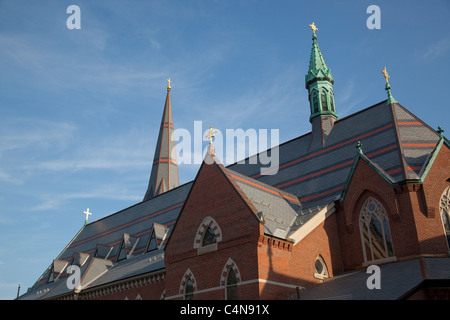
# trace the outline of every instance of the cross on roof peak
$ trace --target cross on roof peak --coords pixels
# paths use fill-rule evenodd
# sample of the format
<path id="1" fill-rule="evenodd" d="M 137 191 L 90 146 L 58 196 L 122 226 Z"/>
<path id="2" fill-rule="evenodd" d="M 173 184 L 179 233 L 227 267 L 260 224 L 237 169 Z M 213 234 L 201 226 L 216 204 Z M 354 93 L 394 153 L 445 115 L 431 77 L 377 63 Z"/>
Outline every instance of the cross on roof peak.
<path id="1" fill-rule="evenodd" d="M 85 223 L 89 222 L 88 221 L 88 216 L 93 214 L 90 212 L 89 213 L 89 208 L 87 208 L 87 210 L 83 212 L 86 216 Z"/>

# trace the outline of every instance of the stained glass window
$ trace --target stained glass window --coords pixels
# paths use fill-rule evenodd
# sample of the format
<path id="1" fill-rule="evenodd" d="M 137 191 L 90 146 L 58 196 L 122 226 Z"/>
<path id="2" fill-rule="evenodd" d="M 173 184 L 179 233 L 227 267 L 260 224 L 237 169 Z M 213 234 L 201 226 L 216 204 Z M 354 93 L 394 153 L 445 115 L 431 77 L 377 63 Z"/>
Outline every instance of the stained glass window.
<path id="1" fill-rule="evenodd" d="M 450 249 L 450 187 L 447 187 L 444 191 L 440 199 L 440 210 L 441 218 L 443 223 L 444 229 L 446 235 L 447 241 L 447 242 Z"/>
<path id="2" fill-rule="evenodd" d="M 386 258 L 394 256 L 393 252 L 393 248 L 389 225 L 386 210 L 380 202 L 370 196 L 364 203 L 361 209 L 359 222 L 362 241 L 363 243 L 363 250 L 365 262 Z"/>

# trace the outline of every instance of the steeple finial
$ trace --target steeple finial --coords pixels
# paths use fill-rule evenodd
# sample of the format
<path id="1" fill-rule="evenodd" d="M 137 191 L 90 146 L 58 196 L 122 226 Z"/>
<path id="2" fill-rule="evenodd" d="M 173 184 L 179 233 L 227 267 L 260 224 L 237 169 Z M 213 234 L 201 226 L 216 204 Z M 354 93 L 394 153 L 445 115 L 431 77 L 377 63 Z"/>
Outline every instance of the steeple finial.
<path id="1" fill-rule="evenodd" d="M 314 35 L 316 30 L 317 32 L 318 28 L 315 26 L 314 22 L 311 22 L 313 23 L 308 26 L 312 29 L 313 33 Z"/>
<path id="2" fill-rule="evenodd" d="M 437 131 L 441 139 L 443 136 L 444 138 L 443 133 L 444 131 L 441 126 L 438 126 L 438 130 Z"/>
<path id="3" fill-rule="evenodd" d="M 390 78 L 390 77 L 386 69 L 386 67 L 385 66 L 381 72 L 383 75 L 385 79 L 386 83 L 385 90 L 387 91 L 388 97 L 387 103 L 391 104 L 394 103 L 398 103 L 392 95 L 390 89 L 391 89 L 390 85 L 388 81 Z"/>
<path id="4" fill-rule="evenodd" d="M 216 155 L 215 154 L 214 147 L 212 143 L 212 139 L 218 131 L 212 128 L 214 127 L 210 126 L 207 133 L 206 132 L 205 138 L 209 139 L 209 151 L 212 156 Z"/>
<path id="5" fill-rule="evenodd" d="M 358 140 L 356 146 L 358 153 L 362 154 L 360 153 L 364 153 L 362 151 L 362 143 L 359 141 Z"/>
<path id="6" fill-rule="evenodd" d="M 170 91 L 172 82 L 169 77 L 168 81 L 165 105 L 159 130 L 158 138 L 156 145 L 150 177 L 147 191 L 144 197 L 144 201 L 154 197 L 155 196 L 179 186 L 179 181 L 178 166 L 176 156 L 176 147 L 175 142 L 171 138 L 174 131 L 174 126 L 172 112 Z"/>

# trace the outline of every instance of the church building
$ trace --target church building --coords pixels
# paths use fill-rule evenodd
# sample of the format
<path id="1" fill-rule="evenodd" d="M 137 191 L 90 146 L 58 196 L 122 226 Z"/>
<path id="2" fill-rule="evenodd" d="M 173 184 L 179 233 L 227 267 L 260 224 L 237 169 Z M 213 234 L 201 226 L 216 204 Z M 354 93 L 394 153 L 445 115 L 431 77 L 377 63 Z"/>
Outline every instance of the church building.
<path id="1" fill-rule="evenodd" d="M 180 186 L 174 140 L 170 140 L 174 127 L 170 81 L 168 88 L 147 189 L 141 202 L 93 222 L 86 223 L 31 287 L 18 300 L 110 300 L 114 299 L 183 300 L 228 300 L 393 299 L 450 299 L 450 145 L 441 128 L 432 128 L 395 99 L 392 93 L 386 68 L 382 69 L 387 99 L 340 119 L 339 106 L 335 104 L 332 74 L 319 47 L 316 33 L 317 29 L 313 22 L 311 55 L 305 78 L 305 86 L 309 97 L 311 131 L 253 156 L 255 160 L 224 166 L 215 155 L 212 139 L 206 156 L 193 180 Z M 260 158 L 274 151 L 280 155 L 277 174 L 261 174 Z"/>

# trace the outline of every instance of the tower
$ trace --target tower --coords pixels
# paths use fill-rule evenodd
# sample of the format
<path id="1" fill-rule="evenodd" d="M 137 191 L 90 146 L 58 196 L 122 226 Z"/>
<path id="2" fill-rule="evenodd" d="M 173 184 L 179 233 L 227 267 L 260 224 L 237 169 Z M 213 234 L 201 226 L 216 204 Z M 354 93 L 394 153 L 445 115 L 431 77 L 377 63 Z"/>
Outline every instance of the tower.
<path id="1" fill-rule="evenodd" d="M 312 124 L 312 137 L 310 149 L 314 149 L 323 146 L 327 137 L 331 131 L 335 122 L 338 117 L 335 110 L 334 95 L 333 88 L 334 80 L 330 70 L 327 66 L 324 59 L 318 44 L 316 34 L 317 28 L 313 22 L 310 26 L 313 32 L 312 40 L 313 41 L 308 72 L 305 77 L 305 85 L 309 95 L 310 109 L 310 121 Z"/>
<path id="2" fill-rule="evenodd" d="M 144 197 L 144 201 L 169 190 L 179 186 L 179 179 L 175 145 L 175 141 L 170 140 L 174 130 L 172 112 L 170 93 L 171 87 L 171 82 L 168 78 L 167 94 L 156 147 L 149 182 L 147 191 Z"/>

